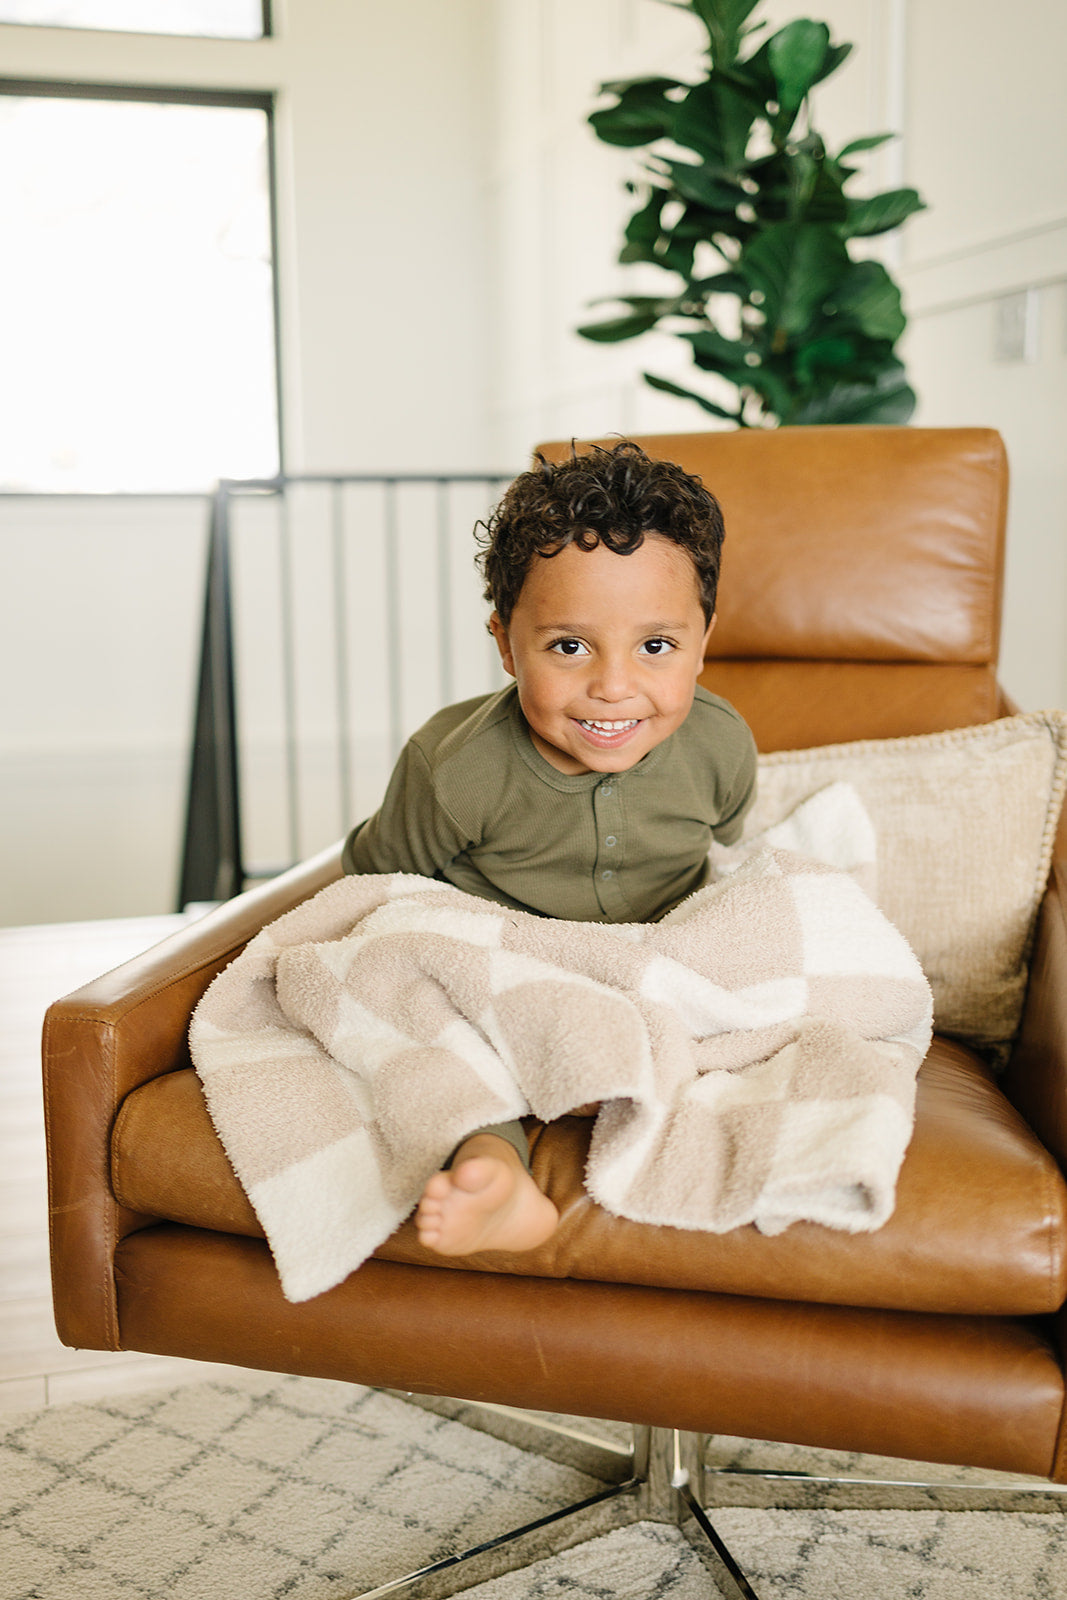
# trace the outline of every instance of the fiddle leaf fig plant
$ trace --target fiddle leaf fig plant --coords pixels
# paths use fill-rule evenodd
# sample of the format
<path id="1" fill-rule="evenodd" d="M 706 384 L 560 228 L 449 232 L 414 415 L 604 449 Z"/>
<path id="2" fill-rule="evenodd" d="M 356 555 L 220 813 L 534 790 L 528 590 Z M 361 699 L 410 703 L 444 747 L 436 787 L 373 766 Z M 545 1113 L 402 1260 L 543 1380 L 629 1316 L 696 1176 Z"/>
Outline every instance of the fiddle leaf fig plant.
<path id="1" fill-rule="evenodd" d="M 801 17 L 756 44 L 765 24 L 749 20 L 762 0 L 662 0 L 697 15 L 708 34 L 708 74 L 692 84 L 663 75 L 605 83 L 600 89 L 612 102 L 588 118 L 598 137 L 609 144 L 646 150 L 643 176 L 626 184 L 638 203 L 626 227 L 619 262 L 653 264 L 675 278 L 659 293 L 610 297 L 623 310 L 577 329 L 588 340 L 617 343 L 661 327 L 688 342 L 696 368 L 726 380 L 737 393 L 732 405 L 646 372 L 646 382 L 739 426 L 827 423 L 903 423 L 911 416 L 916 400 L 894 348 L 906 324 L 899 289 L 881 262 L 852 256 L 849 243 L 893 231 L 924 204 L 912 187 L 859 197 L 848 192 L 858 157 L 894 137 L 886 132 L 853 140 L 833 154 L 811 123 L 811 91 L 841 66 L 853 46 L 832 41 L 827 25 Z"/>

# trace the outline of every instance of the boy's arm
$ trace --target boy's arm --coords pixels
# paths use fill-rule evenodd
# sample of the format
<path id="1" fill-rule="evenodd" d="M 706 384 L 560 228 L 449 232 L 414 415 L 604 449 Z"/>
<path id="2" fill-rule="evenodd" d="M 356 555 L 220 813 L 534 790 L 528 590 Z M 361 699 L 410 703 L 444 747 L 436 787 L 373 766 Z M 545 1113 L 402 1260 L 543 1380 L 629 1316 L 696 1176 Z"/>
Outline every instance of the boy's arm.
<path id="1" fill-rule="evenodd" d="M 409 741 L 399 756 L 380 809 L 348 835 L 342 855 L 342 866 L 344 873 L 380 873 L 403 872 L 431 876 L 474 842 L 468 829 L 464 829 L 442 801 L 436 790 L 428 761 L 416 743 Z"/>
<path id="2" fill-rule="evenodd" d="M 723 799 L 720 818 L 712 827 L 712 835 L 717 842 L 724 845 L 734 844 L 741 837 L 743 821 L 756 796 L 758 766 L 755 742 L 750 733 L 741 752 L 741 757 Z"/>

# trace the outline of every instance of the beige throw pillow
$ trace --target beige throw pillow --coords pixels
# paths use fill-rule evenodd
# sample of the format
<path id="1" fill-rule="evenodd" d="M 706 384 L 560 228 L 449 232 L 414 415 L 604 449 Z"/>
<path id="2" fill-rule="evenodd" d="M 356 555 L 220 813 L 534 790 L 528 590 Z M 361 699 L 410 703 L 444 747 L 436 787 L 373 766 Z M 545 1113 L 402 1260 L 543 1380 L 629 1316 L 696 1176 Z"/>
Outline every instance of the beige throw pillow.
<path id="1" fill-rule="evenodd" d="M 915 949 L 934 991 L 936 1029 L 984 1047 L 1009 1041 L 1019 1024 L 1036 913 L 1048 875 L 1056 826 L 1067 783 L 1067 712 L 1030 713 L 945 733 L 775 753 L 759 758 L 759 796 L 745 824 L 746 839 L 786 819 L 800 802 L 837 781 L 853 784 L 874 824 L 877 851 L 877 901 Z"/>

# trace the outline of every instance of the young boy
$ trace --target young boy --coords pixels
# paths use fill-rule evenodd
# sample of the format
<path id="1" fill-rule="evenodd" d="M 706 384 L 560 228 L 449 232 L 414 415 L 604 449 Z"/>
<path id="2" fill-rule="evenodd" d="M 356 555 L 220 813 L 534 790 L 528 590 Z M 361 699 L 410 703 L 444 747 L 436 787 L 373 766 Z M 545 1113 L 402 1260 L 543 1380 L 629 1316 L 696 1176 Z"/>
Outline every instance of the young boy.
<path id="1" fill-rule="evenodd" d="M 553 465 L 545 461 L 516 479 L 485 526 L 480 564 L 493 610 L 489 623 L 512 686 L 442 710 L 411 738 L 398 760 L 381 809 L 349 835 L 342 858 L 346 872 L 408 872 L 441 878 L 470 893 L 525 911 L 574 920 L 622 922 L 655 920 L 707 881 L 709 841 L 735 842 L 755 790 L 756 756 L 751 733 L 733 707 L 696 685 L 712 628 L 723 530 L 720 507 L 697 479 L 625 442 Z M 555 1232 L 559 1213 L 531 1176 L 525 1136 L 519 1122 L 479 1131 L 459 1145 L 446 1169 L 429 1180 L 415 1215 L 422 1244 L 444 1255 L 536 1248 Z"/>

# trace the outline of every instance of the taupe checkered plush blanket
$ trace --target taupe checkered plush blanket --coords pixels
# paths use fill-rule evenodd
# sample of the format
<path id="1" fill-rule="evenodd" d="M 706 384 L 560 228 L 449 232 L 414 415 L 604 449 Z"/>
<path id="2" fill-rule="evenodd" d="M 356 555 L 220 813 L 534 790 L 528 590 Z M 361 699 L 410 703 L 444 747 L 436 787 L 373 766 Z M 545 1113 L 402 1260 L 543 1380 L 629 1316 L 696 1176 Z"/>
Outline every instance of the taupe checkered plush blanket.
<path id="1" fill-rule="evenodd" d="M 657 1224 L 722 1231 L 751 1223 L 772 1234 L 803 1218 L 850 1231 L 874 1230 L 892 1214 L 897 1173 L 911 1133 L 915 1077 L 932 1032 L 930 991 L 910 948 L 850 876 L 796 855 L 765 848 L 725 880 L 701 890 L 655 925 L 606 925 L 558 921 L 512 911 L 427 879 L 402 875 L 345 877 L 261 932 L 207 992 L 193 1019 L 190 1044 L 215 1126 L 271 1243 L 286 1296 L 303 1301 L 343 1280 L 394 1230 L 459 1141 L 476 1128 L 529 1112 L 548 1121 L 589 1102 L 600 1103 L 585 1180 L 592 1197 L 614 1214 Z"/>

